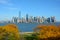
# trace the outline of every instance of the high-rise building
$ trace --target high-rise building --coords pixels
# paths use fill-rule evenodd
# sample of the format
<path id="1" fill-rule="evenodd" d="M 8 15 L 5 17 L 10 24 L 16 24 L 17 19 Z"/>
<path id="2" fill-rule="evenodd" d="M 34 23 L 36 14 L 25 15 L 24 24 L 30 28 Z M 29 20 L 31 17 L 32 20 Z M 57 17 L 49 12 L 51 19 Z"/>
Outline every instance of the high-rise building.
<path id="1" fill-rule="evenodd" d="M 34 17 L 34 21 L 37 22 L 37 17 Z"/>
<path id="2" fill-rule="evenodd" d="M 55 22 L 55 17 L 53 15 L 51 18 L 51 22 Z"/>
<path id="3" fill-rule="evenodd" d="M 26 21 L 25 17 L 22 17 L 21 21 L 22 19 L 22 23 L 25 23 Z"/>
<path id="4" fill-rule="evenodd" d="M 30 24 L 31 23 L 34 22 L 33 16 L 30 16 L 29 19 Z"/>
<path id="5" fill-rule="evenodd" d="M 42 17 L 41 20 L 42 18 L 42 23 L 45 23 L 46 21 L 46 19 L 43 15 Z"/>
<path id="6" fill-rule="evenodd" d="M 28 23 L 28 14 L 26 14 L 26 20 Z"/>
<path id="7" fill-rule="evenodd" d="M 41 17 L 40 19 L 40 23 L 43 23 L 43 19 Z"/>
<path id="8" fill-rule="evenodd" d="M 50 23 L 50 18 L 47 18 L 47 22 Z"/>
<path id="9" fill-rule="evenodd" d="M 17 23 L 17 19 L 19 19 L 17 17 L 13 17 L 13 23 Z"/>
<path id="10" fill-rule="evenodd" d="M 40 23 L 40 16 L 37 16 L 37 22 Z"/>
<path id="11" fill-rule="evenodd" d="M 21 11 L 19 11 L 19 19 L 21 19 Z"/>

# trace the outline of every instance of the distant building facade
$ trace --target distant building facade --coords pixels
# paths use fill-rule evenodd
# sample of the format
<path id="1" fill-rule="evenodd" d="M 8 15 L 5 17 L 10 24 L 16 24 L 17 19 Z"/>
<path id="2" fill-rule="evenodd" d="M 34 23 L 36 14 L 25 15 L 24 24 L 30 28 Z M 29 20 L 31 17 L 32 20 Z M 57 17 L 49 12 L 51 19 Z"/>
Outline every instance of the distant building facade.
<path id="1" fill-rule="evenodd" d="M 26 14 L 26 20 L 28 23 L 28 14 Z"/>
<path id="2" fill-rule="evenodd" d="M 55 17 L 53 15 L 51 18 L 51 22 L 55 22 Z"/>
<path id="3" fill-rule="evenodd" d="M 12 21 L 13 19 L 13 23 L 17 23 L 18 17 L 13 17 Z"/>
<path id="4" fill-rule="evenodd" d="M 50 18 L 47 18 L 47 22 L 50 23 Z"/>
<path id="5" fill-rule="evenodd" d="M 19 16 L 17 17 L 13 17 L 13 22 L 16 23 L 48 23 L 55 22 L 55 17 L 54 16 L 46 18 L 43 16 L 42 17 L 38 16 L 29 16 L 27 13 L 26 16 L 22 17 L 21 16 L 21 12 L 19 10 Z"/>

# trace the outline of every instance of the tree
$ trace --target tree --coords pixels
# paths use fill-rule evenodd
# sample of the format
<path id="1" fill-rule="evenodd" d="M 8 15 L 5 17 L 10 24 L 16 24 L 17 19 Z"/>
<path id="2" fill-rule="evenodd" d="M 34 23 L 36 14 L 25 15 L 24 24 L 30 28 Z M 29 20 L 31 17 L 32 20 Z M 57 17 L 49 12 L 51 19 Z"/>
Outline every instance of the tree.
<path id="1" fill-rule="evenodd" d="M 36 31 L 40 34 L 37 36 L 41 39 L 52 38 L 60 37 L 60 26 L 50 25 L 40 25 L 36 27 L 35 30 Z M 39 29 L 39 30 L 38 31 L 38 29 Z"/>
<path id="2" fill-rule="evenodd" d="M 20 36 L 17 26 L 14 24 L 8 24 L 10 25 L 6 25 L 2 27 L 0 27 L 0 40 L 20 40 Z"/>

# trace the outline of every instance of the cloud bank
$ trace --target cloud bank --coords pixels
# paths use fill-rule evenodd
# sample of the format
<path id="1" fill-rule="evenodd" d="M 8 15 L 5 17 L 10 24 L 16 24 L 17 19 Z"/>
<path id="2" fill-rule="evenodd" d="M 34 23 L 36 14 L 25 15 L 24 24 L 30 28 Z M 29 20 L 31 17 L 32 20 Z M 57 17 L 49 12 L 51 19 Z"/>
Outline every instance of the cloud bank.
<path id="1" fill-rule="evenodd" d="M 9 5 L 13 5 L 13 3 L 9 2 L 12 0 L 0 0 L 0 4 Z"/>

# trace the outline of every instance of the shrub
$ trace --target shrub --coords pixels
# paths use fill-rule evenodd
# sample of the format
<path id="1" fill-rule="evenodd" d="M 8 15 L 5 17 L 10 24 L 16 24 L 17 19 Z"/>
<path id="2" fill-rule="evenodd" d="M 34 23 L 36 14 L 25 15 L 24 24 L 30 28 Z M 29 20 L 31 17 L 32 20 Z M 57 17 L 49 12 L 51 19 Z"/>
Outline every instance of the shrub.
<path id="1" fill-rule="evenodd" d="M 14 24 L 8 24 L 10 25 L 6 25 L 2 27 L 0 27 L 0 40 L 20 40 L 20 35 L 16 25 Z"/>
<path id="2" fill-rule="evenodd" d="M 42 39 L 44 40 L 47 39 L 45 40 L 49 39 L 47 40 L 51 39 L 49 40 L 53 39 L 51 40 L 55 39 L 53 40 L 60 38 L 60 26 L 50 25 L 39 25 L 39 27 L 38 25 L 36 29 L 35 27 L 35 31 L 39 34 L 38 37 L 38 38 L 42 40 Z M 38 29 L 39 29 L 39 30 L 38 31 Z"/>

